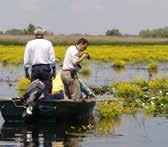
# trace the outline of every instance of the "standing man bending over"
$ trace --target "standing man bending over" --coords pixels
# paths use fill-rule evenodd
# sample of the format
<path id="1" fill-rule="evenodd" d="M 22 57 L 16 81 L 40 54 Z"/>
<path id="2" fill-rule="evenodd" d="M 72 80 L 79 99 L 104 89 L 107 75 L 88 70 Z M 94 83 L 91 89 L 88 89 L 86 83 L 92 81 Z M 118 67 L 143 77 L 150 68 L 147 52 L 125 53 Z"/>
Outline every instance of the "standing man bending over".
<path id="1" fill-rule="evenodd" d="M 52 77 L 56 78 L 55 77 L 56 72 L 55 69 L 55 57 L 54 50 L 53 46 L 51 42 L 43 38 L 44 36 L 44 30 L 40 27 L 38 27 L 34 32 L 35 38 L 27 43 L 25 50 L 24 57 L 24 61 L 25 77 L 33 81 L 37 79 L 41 80 L 45 85 L 44 95 L 47 96 L 50 92 L 51 94 L 52 86 Z M 31 76 L 30 78 L 29 71 L 28 71 L 31 66 Z"/>
<path id="2" fill-rule="evenodd" d="M 81 90 L 80 85 L 77 74 L 78 66 L 78 64 L 84 60 L 85 59 L 89 58 L 89 54 L 85 53 L 80 57 L 80 52 L 81 52 L 87 49 L 88 43 L 88 41 L 86 39 L 82 38 L 80 39 L 79 39 L 76 45 L 73 45 L 68 48 L 65 55 L 63 65 L 63 71 L 61 77 L 62 80 L 64 85 L 64 95 L 65 99 L 80 99 L 81 97 Z"/>

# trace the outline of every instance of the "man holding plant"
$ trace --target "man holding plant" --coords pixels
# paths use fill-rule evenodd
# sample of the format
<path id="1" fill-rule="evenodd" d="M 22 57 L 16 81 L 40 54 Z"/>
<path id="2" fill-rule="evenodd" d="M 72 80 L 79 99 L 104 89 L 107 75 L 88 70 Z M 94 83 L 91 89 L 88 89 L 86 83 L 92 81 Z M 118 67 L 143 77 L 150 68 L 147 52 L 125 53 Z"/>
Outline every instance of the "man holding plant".
<path id="1" fill-rule="evenodd" d="M 82 38 L 78 40 L 76 45 L 73 45 L 68 48 L 65 55 L 63 65 L 63 69 L 61 77 L 62 80 L 64 85 L 64 98 L 67 99 L 80 99 L 81 97 L 81 89 L 77 74 L 79 63 L 80 63 L 85 59 L 89 59 L 90 57 L 88 53 L 83 53 L 80 57 L 80 53 L 85 50 L 87 49 L 88 44 L 88 40 L 84 39 L 86 38 Z"/>

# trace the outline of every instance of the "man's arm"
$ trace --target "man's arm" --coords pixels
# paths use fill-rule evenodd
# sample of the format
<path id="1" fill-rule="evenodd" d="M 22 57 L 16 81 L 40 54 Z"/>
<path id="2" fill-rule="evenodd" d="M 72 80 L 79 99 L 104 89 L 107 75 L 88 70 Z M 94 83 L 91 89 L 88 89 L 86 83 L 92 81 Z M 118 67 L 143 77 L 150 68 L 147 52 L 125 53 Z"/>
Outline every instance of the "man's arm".
<path id="1" fill-rule="evenodd" d="M 29 43 L 27 43 L 24 54 L 24 67 L 25 73 L 25 77 L 30 80 L 30 76 L 28 70 L 29 69 L 31 65 L 30 60 L 30 50 Z"/>
<path id="2" fill-rule="evenodd" d="M 52 68 L 52 77 L 55 78 L 56 76 L 56 67 L 55 63 L 56 65 L 55 60 L 55 55 L 54 48 L 51 42 L 49 50 L 49 58 L 50 64 Z"/>
<path id="3" fill-rule="evenodd" d="M 76 64 L 78 64 L 84 60 L 84 59 L 88 59 L 89 58 L 89 54 L 86 53 L 82 54 L 82 55 L 76 62 Z"/>

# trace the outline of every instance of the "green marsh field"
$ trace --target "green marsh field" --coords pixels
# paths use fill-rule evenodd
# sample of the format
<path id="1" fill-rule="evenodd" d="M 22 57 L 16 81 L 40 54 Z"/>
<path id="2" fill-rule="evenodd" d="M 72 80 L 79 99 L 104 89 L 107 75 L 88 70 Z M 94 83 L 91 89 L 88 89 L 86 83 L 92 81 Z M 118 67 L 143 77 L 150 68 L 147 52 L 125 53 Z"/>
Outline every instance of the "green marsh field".
<path id="1" fill-rule="evenodd" d="M 144 117 L 148 123 L 155 123 L 155 115 L 160 122 L 165 121 L 165 119 L 161 116 L 167 116 L 168 112 L 168 39 L 148 38 L 140 38 L 135 36 L 129 37 L 118 37 L 96 36 L 78 36 L 80 35 L 68 36 L 61 35 L 57 36 L 47 36 L 47 38 L 53 42 L 55 51 L 57 70 L 62 69 L 58 66 L 62 63 L 66 50 L 70 44 L 74 44 L 77 39 L 81 37 L 86 37 L 90 42 L 87 51 L 91 56 L 91 60 L 89 60 L 82 65 L 82 70 L 80 71 L 81 79 L 86 82 L 91 89 L 96 93 L 98 101 L 102 98 L 102 100 L 97 102 L 96 108 L 95 110 L 99 120 L 96 125 L 92 124 L 87 125 L 80 128 L 73 126 L 68 127 L 71 134 L 77 133 L 82 136 L 82 132 L 90 131 L 94 134 L 99 135 L 103 138 L 104 135 L 111 134 L 115 136 L 118 128 L 122 128 L 125 120 L 129 121 L 128 125 L 134 122 L 132 118 L 136 117 L 143 121 Z M 23 61 L 24 51 L 27 41 L 33 39 L 33 36 L 16 36 L 0 35 L 0 84 L 1 82 L 0 92 L 2 97 L 11 97 L 23 94 L 30 81 L 24 79 Z M 131 127 L 135 132 L 140 130 Z"/>

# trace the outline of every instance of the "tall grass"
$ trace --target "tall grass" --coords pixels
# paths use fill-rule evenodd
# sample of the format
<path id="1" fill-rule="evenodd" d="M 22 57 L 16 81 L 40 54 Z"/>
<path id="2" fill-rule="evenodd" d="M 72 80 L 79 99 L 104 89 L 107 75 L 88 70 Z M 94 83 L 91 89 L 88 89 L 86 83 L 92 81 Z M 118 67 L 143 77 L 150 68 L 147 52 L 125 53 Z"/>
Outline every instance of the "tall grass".
<path id="1" fill-rule="evenodd" d="M 79 38 L 84 37 L 88 39 L 90 44 L 93 45 L 133 45 L 131 44 L 138 45 L 153 45 L 168 44 L 168 39 L 166 38 L 144 38 L 136 36 L 122 36 L 118 37 L 114 36 L 96 35 L 89 35 L 85 34 L 87 35 L 54 35 L 46 36 L 44 37 L 50 40 L 55 44 L 53 45 L 67 45 L 74 44 Z M 5 45 L 22 45 L 26 44 L 27 41 L 32 39 L 35 37 L 31 35 L 0 35 L 0 44 Z"/>

